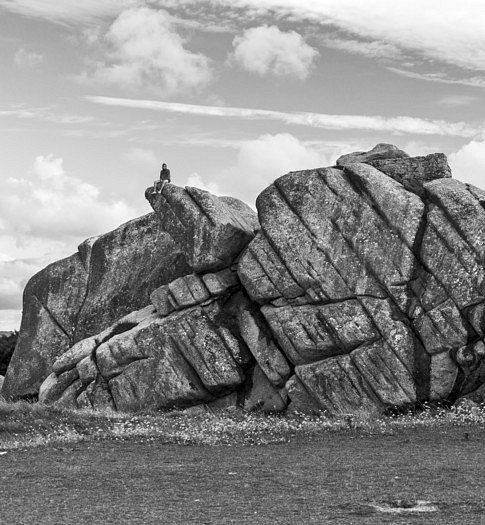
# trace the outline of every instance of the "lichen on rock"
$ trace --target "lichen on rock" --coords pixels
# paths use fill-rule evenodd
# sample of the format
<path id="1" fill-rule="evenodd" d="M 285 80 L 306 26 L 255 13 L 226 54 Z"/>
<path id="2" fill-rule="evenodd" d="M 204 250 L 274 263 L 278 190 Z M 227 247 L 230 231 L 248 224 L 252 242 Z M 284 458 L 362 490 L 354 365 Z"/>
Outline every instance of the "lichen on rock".
<path id="1" fill-rule="evenodd" d="M 33 277 L 24 293 L 24 315 L 18 344 L 1 391 L 8 397 L 36 396 L 43 402 L 70 406 L 135 410 L 183 407 L 212 411 L 235 405 L 247 410 L 377 414 L 430 401 L 450 402 L 482 390 L 485 379 L 485 191 L 453 180 L 444 154 L 412 157 L 392 145 L 378 144 L 373 150 L 345 155 L 333 167 L 291 172 L 279 178 L 259 195 L 256 203 L 258 215 L 237 199 L 215 196 L 201 190 L 167 185 L 162 194 L 145 193 L 155 212 L 81 245 L 76 255 L 54 264 Z"/>

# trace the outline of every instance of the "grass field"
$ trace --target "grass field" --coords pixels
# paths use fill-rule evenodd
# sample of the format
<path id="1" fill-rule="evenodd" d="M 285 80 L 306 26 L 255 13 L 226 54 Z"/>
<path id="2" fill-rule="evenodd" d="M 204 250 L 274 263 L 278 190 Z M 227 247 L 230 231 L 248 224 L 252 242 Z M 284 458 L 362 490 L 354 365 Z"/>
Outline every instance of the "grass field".
<path id="1" fill-rule="evenodd" d="M 340 523 L 344 524 L 417 523 L 436 523 L 485 524 L 484 463 L 485 414 L 483 410 L 432 411 L 373 421 L 346 418 L 331 421 L 324 418 L 288 418 L 239 413 L 186 415 L 182 413 L 131 415 L 127 414 L 72 412 L 22 403 L 12 405 L 0 404 L 0 479 L 1 494 L 0 523 L 178 523 Z"/>

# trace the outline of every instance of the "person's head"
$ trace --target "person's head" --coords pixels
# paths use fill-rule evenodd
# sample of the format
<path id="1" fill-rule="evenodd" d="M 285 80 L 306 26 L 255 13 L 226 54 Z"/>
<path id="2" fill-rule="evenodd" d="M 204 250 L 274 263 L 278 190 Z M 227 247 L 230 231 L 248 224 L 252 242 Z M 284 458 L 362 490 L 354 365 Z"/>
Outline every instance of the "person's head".
<path id="1" fill-rule="evenodd" d="M 163 163 L 162 165 L 162 169 L 167 168 L 167 167 L 166 163 Z"/>

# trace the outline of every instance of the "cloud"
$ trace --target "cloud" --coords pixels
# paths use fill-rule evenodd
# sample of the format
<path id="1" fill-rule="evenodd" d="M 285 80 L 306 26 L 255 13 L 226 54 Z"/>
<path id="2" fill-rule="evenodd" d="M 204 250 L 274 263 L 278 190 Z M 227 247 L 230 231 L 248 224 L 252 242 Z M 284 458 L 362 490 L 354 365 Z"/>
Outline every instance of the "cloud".
<path id="1" fill-rule="evenodd" d="M 0 331 L 8 331 L 19 330 L 20 326 L 21 318 L 22 313 L 21 310 L 17 310 L 7 309 L 9 310 L 0 309 Z"/>
<path id="2" fill-rule="evenodd" d="M 101 196 L 98 188 L 79 179 L 65 174 L 62 158 L 56 158 L 52 155 L 41 155 L 36 158 L 29 176 L 25 179 L 11 178 L 4 182 L 0 196 L 0 234 L 16 237 L 17 241 L 27 243 L 34 239 L 44 239 L 55 241 L 79 242 L 85 238 L 113 228 L 135 216 L 134 210 L 120 200 L 104 200 Z"/>
<path id="3" fill-rule="evenodd" d="M 287 133 L 272 135 L 268 133 L 255 139 L 242 142 L 238 152 L 236 162 L 233 166 L 214 175 L 211 174 L 211 183 L 217 185 L 222 194 L 238 197 L 254 207 L 256 196 L 276 178 L 290 171 L 324 166 L 329 164 L 328 159 L 314 147 L 307 146 L 294 136 Z"/>
<path id="4" fill-rule="evenodd" d="M 398 2 L 386 0 L 338 0 L 205 0 L 178 0 L 177 4 L 180 10 L 189 5 L 197 5 L 201 11 L 203 6 L 210 10 L 218 9 L 230 11 L 225 15 L 229 18 L 231 13 L 238 12 L 241 20 L 246 23 L 268 17 L 276 17 L 281 20 L 316 24 L 323 28 L 334 27 L 357 37 L 391 43 L 399 48 L 416 52 L 423 56 L 462 67 L 477 70 L 485 70 L 485 52 L 484 39 L 485 13 L 482 0 L 462 0 L 458 3 L 454 0 L 403 0 Z M 159 1 L 159 5 L 165 5 L 167 1 Z"/>
<path id="5" fill-rule="evenodd" d="M 387 67 L 388 70 L 399 75 L 409 78 L 431 82 L 435 82 L 454 85 L 463 85 L 480 88 L 485 88 L 485 78 L 480 76 L 457 78 L 453 78 L 442 73 L 419 73 L 407 70 L 403 70 L 395 67 Z"/>
<path id="6" fill-rule="evenodd" d="M 318 51 L 307 44 L 301 35 L 295 31 L 283 32 L 278 27 L 274 26 L 264 26 L 248 29 L 241 35 L 235 37 L 233 41 L 234 52 L 232 56 L 235 62 L 248 71 L 262 76 L 271 75 L 282 77 L 293 77 L 302 80 L 307 79 Z"/>
<path id="7" fill-rule="evenodd" d="M 126 160 L 136 168 L 143 170 L 150 170 L 152 171 L 159 166 L 160 163 L 153 151 L 143 148 L 134 147 L 127 151 L 124 156 Z"/>
<path id="8" fill-rule="evenodd" d="M 485 190 L 485 140 L 474 140 L 465 145 L 457 151 L 448 156 L 448 161 L 453 173 L 453 177 L 463 182 L 472 184 Z"/>
<path id="9" fill-rule="evenodd" d="M 96 187 L 69 175 L 65 172 L 62 159 L 49 155 L 40 155 L 35 160 L 31 170 L 25 178 L 8 178 L 2 184 L 0 195 L 0 244 L 2 251 L 0 255 L 0 322 L 2 318 L 2 309 L 20 309 L 22 292 L 27 280 L 34 274 L 51 262 L 75 252 L 78 244 L 86 238 L 112 229 L 136 216 L 136 211 L 119 199 L 104 199 Z"/>
<path id="10" fill-rule="evenodd" d="M 187 178 L 186 186 L 194 187 L 202 189 L 210 192 L 215 195 L 222 195 L 220 188 L 218 184 L 214 182 L 205 182 L 199 173 L 195 172 Z"/>
<path id="11" fill-rule="evenodd" d="M 43 258 L 34 258 L 30 259 L 17 259 L 6 261 L 0 261 L 0 310 L 9 309 L 16 309 L 21 308 L 23 290 L 27 281 L 30 277 L 41 269 L 49 262 Z"/>
<path id="12" fill-rule="evenodd" d="M 208 106 L 123 98 L 91 96 L 85 98 L 94 103 L 107 105 L 193 115 L 242 119 L 247 120 L 260 120 L 279 121 L 289 125 L 296 125 L 322 129 L 337 130 L 357 130 L 449 136 L 474 137 L 483 132 L 483 128 L 475 128 L 464 122 L 458 122 L 454 123 L 441 120 L 433 120 L 402 116 L 392 117 L 357 115 L 334 115 L 305 112 L 286 112 L 257 109 L 216 106 Z"/>
<path id="13" fill-rule="evenodd" d="M 74 23 L 78 22 L 83 23 L 97 22 L 101 18 L 117 16 L 123 9 L 146 3 L 140 0 L 69 0 L 0 0 L 0 9 L 18 14 L 35 18 L 39 18 L 56 23 Z"/>
<path id="14" fill-rule="evenodd" d="M 25 119 L 31 119 L 36 117 L 37 116 L 35 112 L 34 111 L 18 108 L 16 109 L 4 110 L 0 110 L 0 117 L 15 117 Z"/>
<path id="15" fill-rule="evenodd" d="M 102 47 L 103 59 L 91 65 L 90 71 L 85 72 L 78 78 L 84 82 L 112 85 L 133 91 L 142 90 L 164 96 L 200 87 L 208 83 L 211 78 L 210 62 L 206 56 L 187 50 L 184 46 L 186 40 L 175 31 L 172 17 L 162 10 L 158 11 L 145 7 L 124 10 L 112 24 L 104 36 L 95 43 Z M 90 39 L 96 38 L 91 34 Z"/>
<path id="16" fill-rule="evenodd" d="M 32 69 L 37 67 L 42 64 L 44 59 L 42 55 L 32 51 L 29 51 L 23 48 L 17 50 L 14 56 L 14 61 L 17 67 L 21 69 Z"/>
<path id="17" fill-rule="evenodd" d="M 21 104 L 7 109 L 0 110 L 0 117 L 11 117 L 23 119 L 36 119 L 47 122 L 64 125 L 70 125 L 94 123 L 96 120 L 94 116 L 90 115 L 80 115 L 64 113 L 58 113 L 47 108 L 43 107 L 35 107 L 27 108 Z M 100 121 L 96 121 L 100 124 L 106 125 L 106 123 Z"/>
<path id="18" fill-rule="evenodd" d="M 319 42 L 326 47 L 352 54 L 360 55 L 368 58 L 379 59 L 388 59 L 399 60 L 404 58 L 404 54 L 396 45 L 381 41 L 365 41 L 348 38 L 346 39 L 340 37 L 324 35 L 326 36 L 319 38 Z"/>
<path id="19" fill-rule="evenodd" d="M 477 97 L 464 95 L 455 95 L 443 97 L 437 100 L 436 103 L 441 105 L 452 106 L 464 106 L 469 105 L 476 101 L 481 100 Z"/>

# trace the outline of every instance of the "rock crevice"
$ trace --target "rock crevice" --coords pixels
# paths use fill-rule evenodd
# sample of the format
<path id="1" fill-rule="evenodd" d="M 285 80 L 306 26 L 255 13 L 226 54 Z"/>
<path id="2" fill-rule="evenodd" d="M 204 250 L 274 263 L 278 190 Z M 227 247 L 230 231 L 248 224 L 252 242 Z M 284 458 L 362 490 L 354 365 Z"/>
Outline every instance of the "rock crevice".
<path id="1" fill-rule="evenodd" d="M 33 278 L 25 290 L 23 329 L 3 386 L 3 394 L 14 398 L 38 393 L 40 401 L 70 406 L 109 407 L 122 410 L 195 406 L 210 411 L 235 405 L 249 410 L 377 414 L 430 401 L 450 402 L 481 387 L 485 382 L 485 191 L 453 180 L 444 154 L 412 157 L 392 145 L 380 144 L 370 151 L 346 155 L 334 167 L 287 173 L 263 191 L 257 199 L 258 218 L 248 206 L 230 197 L 216 197 L 202 190 L 166 185 L 163 195 L 145 192 L 154 212 L 107 234 L 84 242 L 75 256 L 54 264 Z"/>

